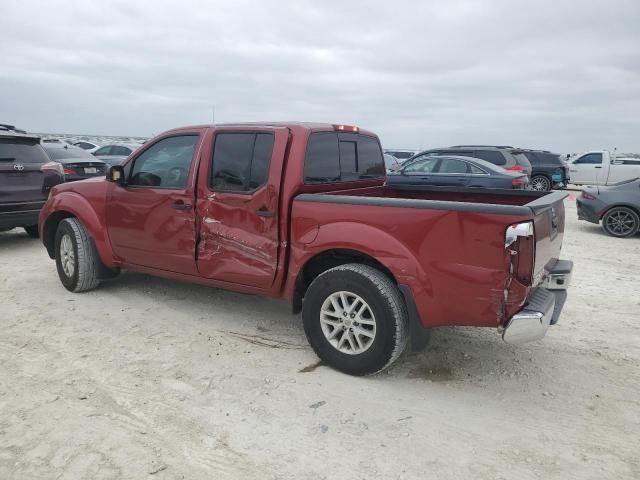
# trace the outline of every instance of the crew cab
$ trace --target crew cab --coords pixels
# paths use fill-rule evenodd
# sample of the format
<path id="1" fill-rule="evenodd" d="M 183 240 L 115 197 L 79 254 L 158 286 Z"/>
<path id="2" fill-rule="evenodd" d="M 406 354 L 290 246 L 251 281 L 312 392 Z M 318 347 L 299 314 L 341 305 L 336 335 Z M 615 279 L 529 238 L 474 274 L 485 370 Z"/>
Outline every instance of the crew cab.
<path id="1" fill-rule="evenodd" d="M 460 325 L 497 328 L 506 342 L 519 343 L 543 338 L 549 326 L 557 322 L 565 297 L 573 264 L 559 259 L 564 230 L 564 193 L 436 187 L 392 187 L 385 184 L 385 168 L 379 140 L 373 133 L 352 126 L 308 123 L 262 123 L 187 127 L 169 131 L 147 142 L 122 165 L 111 166 L 106 177 L 55 186 L 40 216 L 41 238 L 51 258 L 55 259 L 60 282 L 73 293 L 89 290 L 124 269 L 215 287 L 289 300 L 294 313 L 301 312 L 305 333 L 315 352 L 325 363 L 350 374 L 361 375 L 378 372 L 395 362 L 410 341 L 415 349 L 424 345 L 430 327 Z"/>
<path id="2" fill-rule="evenodd" d="M 639 159 L 618 158 L 606 150 L 586 152 L 569 161 L 570 171 L 570 183 L 577 185 L 597 185 L 601 186 L 610 185 L 640 177 L 640 163 Z"/>

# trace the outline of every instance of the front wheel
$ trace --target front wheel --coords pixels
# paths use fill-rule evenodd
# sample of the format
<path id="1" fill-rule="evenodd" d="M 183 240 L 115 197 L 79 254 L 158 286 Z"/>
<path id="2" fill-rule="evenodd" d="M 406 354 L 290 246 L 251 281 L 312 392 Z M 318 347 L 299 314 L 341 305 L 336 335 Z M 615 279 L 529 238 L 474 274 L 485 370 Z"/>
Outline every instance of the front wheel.
<path id="1" fill-rule="evenodd" d="M 405 304 L 397 287 L 385 274 L 370 266 L 359 264 L 346 264 L 328 270 L 320 275 L 312 282 L 305 295 L 302 313 L 305 333 L 310 344 L 320 359 L 338 370 L 354 375 L 364 375 L 376 373 L 390 366 L 402 353 L 407 345 L 408 333 L 408 316 Z"/>
<path id="2" fill-rule="evenodd" d="M 547 191 L 551 190 L 551 182 L 546 176 L 542 175 L 537 175 L 532 178 L 530 184 L 530 188 L 535 191 Z"/>
<path id="3" fill-rule="evenodd" d="M 66 289 L 73 292 L 81 292 L 93 289 L 99 284 L 99 277 L 100 261 L 86 229 L 77 218 L 70 217 L 61 221 L 56 232 L 55 241 L 55 257 L 58 274 L 61 282 Z"/>
<path id="4" fill-rule="evenodd" d="M 610 235 L 616 237 L 621 238 L 634 236 L 640 230 L 640 217 L 635 211 L 627 207 L 614 207 L 605 213 L 602 219 L 602 226 L 605 232 Z"/>

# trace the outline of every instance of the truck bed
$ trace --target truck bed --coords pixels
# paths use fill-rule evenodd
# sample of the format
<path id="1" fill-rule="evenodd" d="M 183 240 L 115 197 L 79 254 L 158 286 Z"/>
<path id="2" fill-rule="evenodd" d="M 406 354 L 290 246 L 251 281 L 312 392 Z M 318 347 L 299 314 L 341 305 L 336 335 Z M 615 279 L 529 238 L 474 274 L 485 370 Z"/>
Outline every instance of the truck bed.
<path id="1" fill-rule="evenodd" d="M 498 326 L 495 313 L 506 307 L 506 319 L 521 309 L 530 288 L 512 281 L 507 302 L 503 303 L 506 273 L 509 269 L 509 259 L 504 246 L 506 228 L 520 222 L 533 221 L 535 233 L 534 287 L 552 269 L 559 257 L 564 227 L 564 198 L 569 194 L 561 191 L 543 192 L 425 187 L 393 188 L 387 185 L 319 193 L 304 193 L 295 197 L 293 206 L 294 232 L 292 238 L 294 265 L 311 249 L 349 248 L 363 238 L 376 247 L 371 255 L 385 265 L 394 265 L 399 272 L 398 283 L 411 285 L 425 326 L 455 325 Z M 459 297 L 468 299 L 464 305 L 458 302 Z"/>
<path id="2" fill-rule="evenodd" d="M 419 187 L 413 186 L 404 187 L 383 185 L 381 186 L 334 191 L 322 194 L 303 194 L 305 199 L 319 201 L 323 200 L 317 197 L 327 196 L 326 201 L 360 204 L 372 204 L 421 208 L 431 208 L 458 209 L 466 211 L 475 210 L 488 210 L 497 213 L 539 213 L 541 209 L 548 208 L 558 201 L 567 197 L 568 193 L 560 191 L 541 192 L 522 190 L 510 190 L 467 188 L 423 186 Z M 361 197 L 361 200 L 352 197 Z M 525 207 L 520 210 L 516 207 Z M 335 196 L 341 197 L 336 200 Z"/>

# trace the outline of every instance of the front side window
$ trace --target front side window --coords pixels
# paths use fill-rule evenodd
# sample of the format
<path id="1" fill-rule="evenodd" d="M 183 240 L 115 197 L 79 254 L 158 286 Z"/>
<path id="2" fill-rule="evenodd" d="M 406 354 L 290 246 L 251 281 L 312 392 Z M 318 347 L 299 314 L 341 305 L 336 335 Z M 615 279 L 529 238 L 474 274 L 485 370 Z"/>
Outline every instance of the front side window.
<path id="1" fill-rule="evenodd" d="M 602 154 L 600 153 L 591 153 L 583 156 L 577 159 L 574 163 L 579 164 L 601 164 L 602 162 Z"/>
<path id="2" fill-rule="evenodd" d="M 436 166 L 440 160 L 439 158 L 430 156 L 428 155 L 424 155 L 413 160 L 410 165 L 408 165 L 403 169 L 403 173 L 409 175 L 417 175 L 433 173 Z"/>
<path id="3" fill-rule="evenodd" d="M 211 190 L 226 191 L 250 192 L 266 184 L 273 147 L 274 139 L 273 134 L 252 132 L 230 133 L 220 133 L 216 135 L 209 186 Z"/>
<path id="4" fill-rule="evenodd" d="M 165 138 L 154 144 L 134 160 L 128 183 L 131 186 L 142 186 L 177 189 L 185 189 L 188 175 L 193 158 L 196 145 L 199 137 L 195 135 L 182 135 Z"/>
<path id="5" fill-rule="evenodd" d="M 372 178 L 384 177 L 386 171 L 382 152 L 378 140 L 374 137 L 359 134 L 323 132 L 310 135 L 305 159 L 304 176 L 305 184 L 344 181 L 354 181 Z"/>

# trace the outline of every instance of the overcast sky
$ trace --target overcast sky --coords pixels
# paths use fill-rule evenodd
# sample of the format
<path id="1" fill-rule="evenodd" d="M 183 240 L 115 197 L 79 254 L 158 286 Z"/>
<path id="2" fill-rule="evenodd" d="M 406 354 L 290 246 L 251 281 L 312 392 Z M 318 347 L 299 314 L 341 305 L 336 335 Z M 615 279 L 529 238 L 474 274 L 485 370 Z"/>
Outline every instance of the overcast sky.
<path id="1" fill-rule="evenodd" d="M 567 152 L 617 147 L 622 151 L 640 152 L 640 0 L 522 1 L 368 1 L 343 0 L 249 1 L 45 1 L 3 1 L 0 16 L 0 122 L 13 123 L 31 131 L 148 136 L 176 126 L 211 122 L 213 104 L 216 122 L 271 120 L 304 120 L 351 123 L 376 131 L 386 147 L 424 148 L 463 143 L 497 143 Z"/>

